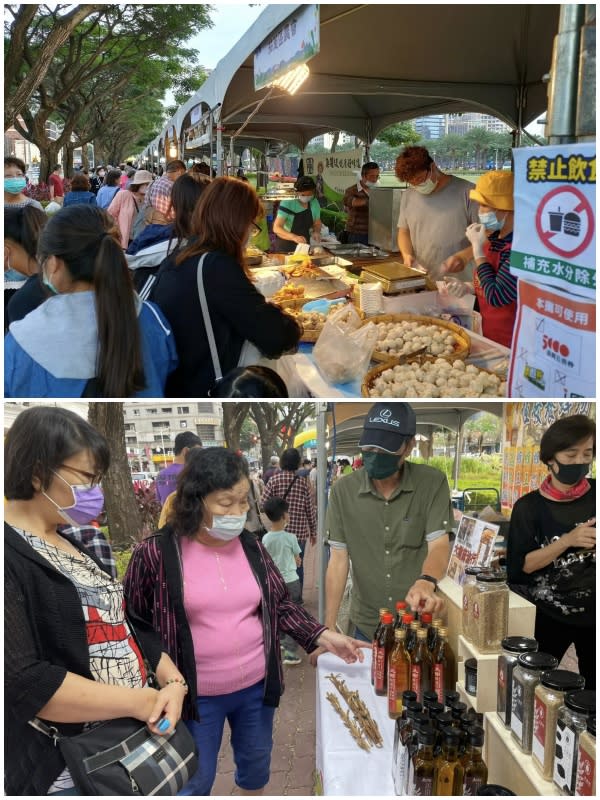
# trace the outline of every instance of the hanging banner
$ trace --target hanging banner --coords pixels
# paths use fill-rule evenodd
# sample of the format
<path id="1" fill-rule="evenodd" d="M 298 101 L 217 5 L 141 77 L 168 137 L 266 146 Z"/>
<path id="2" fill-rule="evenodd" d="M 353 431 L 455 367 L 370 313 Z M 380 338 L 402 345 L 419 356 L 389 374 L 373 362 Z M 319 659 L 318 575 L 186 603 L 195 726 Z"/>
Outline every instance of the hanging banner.
<path id="1" fill-rule="evenodd" d="M 202 114 L 202 108 L 201 104 L 199 104 L 193 108 L 190 113 L 190 125 L 194 125 L 200 121 Z"/>
<path id="2" fill-rule="evenodd" d="M 553 288 L 519 280 L 518 287 L 518 309 L 514 332 L 509 373 L 509 397 L 595 397 L 595 304 Z"/>
<path id="3" fill-rule="evenodd" d="M 316 196 L 322 206 L 330 202 L 340 203 L 347 188 L 358 181 L 363 160 L 363 148 L 331 153 L 327 152 L 319 153 L 303 153 L 304 174 L 314 178 L 316 185 Z"/>
<path id="4" fill-rule="evenodd" d="M 264 88 L 291 70 L 313 58 L 320 51 L 320 13 L 318 4 L 306 4 L 297 10 L 272 32 L 257 49 L 254 54 L 254 85 L 256 90 Z"/>
<path id="5" fill-rule="evenodd" d="M 558 418 L 579 414 L 595 417 L 595 404 L 590 402 L 574 402 L 557 403 L 537 401 L 524 403 L 509 402 L 504 405 L 503 462 L 501 497 L 502 512 L 510 512 L 515 502 L 523 495 L 538 489 L 548 472 L 548 468 L 540 459 L 539 448 L 542 435 Z"/>
<path id="6" fill-rule="evenodd" d="M 545 285 L 552 285 L 581 296 L 594 298 L 596 285 L 595 222 L 596 142 L 513 149 L 515 168 L 515 224 L 511 257 L 511 272 Z"/>

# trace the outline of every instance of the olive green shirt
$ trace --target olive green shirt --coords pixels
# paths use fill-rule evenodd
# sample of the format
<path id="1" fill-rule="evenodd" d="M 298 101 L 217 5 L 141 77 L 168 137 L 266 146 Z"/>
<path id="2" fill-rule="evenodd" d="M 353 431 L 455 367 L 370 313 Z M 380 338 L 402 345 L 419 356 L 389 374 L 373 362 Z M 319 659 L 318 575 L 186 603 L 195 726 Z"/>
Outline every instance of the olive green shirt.
<path id="1" fill-rule="evenodd" d="M 420 573 L 428 551 L 428 542 L 441 536 L 451 529 L 453 520 L 449 489 L 446 477 L 442 472 L 429 466 L 405 462 L 400 483 L 388 500 L 378 493 L 364 468 L 342 477 L 332 487 L 328 503 L 326 522 L 326 538 L 332 547 L 346 547 L 352 564 L 353 583 L 350 613 L 351 621 L 366 635 L 372 635 L 378 622 L 379 608 L 386 607 L 393 609 L 397 600 L 403 600 Z"/>

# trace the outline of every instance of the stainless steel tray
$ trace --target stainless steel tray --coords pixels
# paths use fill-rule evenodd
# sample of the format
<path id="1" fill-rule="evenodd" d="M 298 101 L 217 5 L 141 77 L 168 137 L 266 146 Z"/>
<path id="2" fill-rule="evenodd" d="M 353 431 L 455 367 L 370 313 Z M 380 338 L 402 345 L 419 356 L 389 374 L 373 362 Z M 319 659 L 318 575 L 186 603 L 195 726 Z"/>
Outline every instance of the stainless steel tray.
<path id="1" fill-rule="evenodd" d="M 366 246 L 358 244 L 328 244 L 323 246 L 328 250 L 336 255 L 359 259 L 376 258 L 387 258 L 390 254 L 376 247 Z"/>

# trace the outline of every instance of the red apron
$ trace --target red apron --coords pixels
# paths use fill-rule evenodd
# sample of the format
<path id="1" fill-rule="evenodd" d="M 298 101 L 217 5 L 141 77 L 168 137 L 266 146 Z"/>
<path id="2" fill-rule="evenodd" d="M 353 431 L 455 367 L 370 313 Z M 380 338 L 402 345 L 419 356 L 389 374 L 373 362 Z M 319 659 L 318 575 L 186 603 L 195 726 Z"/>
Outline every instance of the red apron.
<path id="1" fill-rule="evenodd" d="M 474 287 L 482 317 L 482 332 L 485 337 L 510 348 L 517 307 L 516 301 L 504 306 L 498 307 L 492 306 L 486 301 L 484 292 L 476 269 L 474 273 Z M 511 250 L 511 242 L 506 242 L 501 250 L 492 251 L 488 241 L 484 246 L 484 258 L 492 267 L 496 274 L 499 270 L 501 254 Z"/>

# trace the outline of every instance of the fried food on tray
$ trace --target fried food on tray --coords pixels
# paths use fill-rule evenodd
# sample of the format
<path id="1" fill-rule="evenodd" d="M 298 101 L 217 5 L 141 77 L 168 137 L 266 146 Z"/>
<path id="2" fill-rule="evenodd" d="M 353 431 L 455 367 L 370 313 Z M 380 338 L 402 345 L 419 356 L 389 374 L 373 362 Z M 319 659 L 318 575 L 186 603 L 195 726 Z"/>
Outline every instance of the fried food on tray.
<path id="1" fill-rule="evenodd" d="M 292 283 L 287 283 L 273 295 L 269 298 L 270 302 L 276 303 L 282 301 L 300 298 L 304 296 L 305 288 Z"/>

